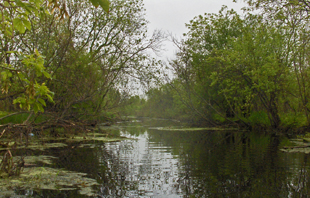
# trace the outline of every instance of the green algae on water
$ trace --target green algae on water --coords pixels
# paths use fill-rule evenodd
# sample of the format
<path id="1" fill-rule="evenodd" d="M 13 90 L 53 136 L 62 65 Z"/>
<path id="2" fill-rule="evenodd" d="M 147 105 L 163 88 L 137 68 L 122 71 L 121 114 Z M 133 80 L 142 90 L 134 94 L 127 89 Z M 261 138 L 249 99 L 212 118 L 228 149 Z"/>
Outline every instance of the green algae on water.
<path id="1" fill-rule="evenodd" d="M 17 196 L 15 193 L 14 189 L 35 189 L 58 190 L 78 190 L 79 193 L 88 196 L 97 196 L 93 189 L 93 186 L 99 185 L 95 179 L 88 178 L 86 173 L 82 173 L 70 171 L 48 167 L 36 167 L 36 163 L 40 162 L 48 165 L 52 164 L 52 160 L 57 158 L 57 157 L 42 155 L 40 156 L 28 156 L 24 157 L 25 165 L 27 164 L 20 176 L 6 177 L 0 178 L 0 191 L 8 197 L 13 197 Z M 13 157 L 14 161 L 18 160 L 21 156 L 17 156 Z"/>
<path id="2" fill-rule="evenodd" d="M 66 142 L 73 142 L 90 141 L 96 141 L 109 142 L 113 142 L 120 141 L 126 139 L 125 137 L 109 137 L 108 134 L 96 133 L 88 133 L 90 134 L 86 134 L 83 136 L 74 136 L 70 138 L 67 139 Z"/>
<path id="3" fill-rule="evenodd" d="M 290 140 L 291 144 L 288 146 L 283 146 L 280 150 L 280 151 L 288 153 L 302 153 L 309 154 L 310 152 L 310 144 L 309 142 L 304 140 L 304 138 L 300 138 L 296 139 L 292 139 Z"/>
<path id="4" fill-rule="evenodd" d="M 91 196 L 95 196 L 96 194 L 92 187 L 96 185 L 99 185 L 95 179 L 88 178 L 86 173 L 81 173 L 59 169 L 56 169 L 48 167 L 33 167 L 29 168 L 25 168 L 23 172 L 19 177 L 0 179 L 0 191 L 5 193 L 11 197 L 16 195 L 13 190 L 11 191 L 7 189 L 17 189 L 15 188 L 24 189 L 35 189 L 58 190 L 79 190 L 79 193 L 84 195 Z"/>
<path id="5" fill-rule="evenodd" d="M 159 130 L 164 131 L 220 131 L 235 130 L 239 130 L 235 128 L 183 128 L 167 127 L 149 127 L 149 129 Z"/>
<path id="6" fill-rule="evenodd" d="M 32 142 L 26 147 L 23 145 L 16 146 L 15 149 L 23 149 L 25 148 L 33 150 L 42 150 L 42 151 L 46 149 L 55 148 L 66 147 L 67 145 L 68 144 L 60 143 L 44 143 L 36 142 Z M 2 147 L 4 148 L 0 148 L 0 152 L 2 150 L 7 150 L 11 148 L 7 147 Z M 11 146 L 11 144 L 8 145 Z"/>

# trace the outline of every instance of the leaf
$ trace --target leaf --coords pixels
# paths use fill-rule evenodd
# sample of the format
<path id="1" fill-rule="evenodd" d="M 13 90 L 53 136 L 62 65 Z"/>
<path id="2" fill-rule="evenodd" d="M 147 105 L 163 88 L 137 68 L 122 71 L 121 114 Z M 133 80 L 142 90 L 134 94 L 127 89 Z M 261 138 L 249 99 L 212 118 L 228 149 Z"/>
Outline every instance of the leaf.
<path id="1" fill-rule="evenodd" d="M 46 106 L 46 103 L 45 102 L 42 98 L 38 98 L 38 101 L 44 106 Z"/>
<path id="2" fill-rule="evenodd" d="M 31 24 L 28 20 L 24 19 L 23 22 L 25 26 L 28 30 L 31 30 Z"/>
<path id="3" fill-rule="evenodd" d="M 98 7 L 100 5 L 104 11 L 108 13 L 109 11 L 110 2 L 107 0 L 90 0 L 92 4 L 96 7 Z"/>
<path id="4" fill-rule="evenodd" d="M 38 56 L 40 56 L 40 54 L 37 48 L 35 48 L 35 54 Z"/>
<path id="5" fill-rule="evenodd" d="M 13 104 L 19 103 L 22 104 L 26 103 L 26 99 L 21 97 L 19 97 L 13 100 Z"/>
<path id="6" fill-rule="evenodd" d="M 4 71 L 1 72 L 2 79 L 4 82 L 7 78 L 7 73 Z"/>
<path id="7" fill-rule="evenodd" d="M 22 72 L 18 72 L 17 74 L 19 78 L 23 81 L 27 80 L 26 82 L 29 82 L 26 78 L 25 80 L 25 77 L 23 73 Z"/>
<path id="8" fill-rule="evenodd" d="M 47 94 L 46 96 L 47 96 L 49 101 L 54 103 L 54 101 L 51 95 Z M 52 91 L 51 93 L 53 93 Z"/>
<path id="9" fill-rule="evenodd" d="M 38 105 L 39 111 L 44 112 L 44 109 L 42 105 L 38 103 L 35 103 Z"/>
<path id="10" fill-rule="evenodd" d="M 5 30 L 5 34 L 9 36 L 12 36 L 12 32 L 11 29 L 7 28 Z"/>
<path id="11" fill-rule="evenodd" d="M 51 77 L 49 73 L 45 71 L 42 72 L 45 77 L 51 79 Z"/>
<path id="12" fill-rule="evenodd" d="M 22 19 L 18 18 L 16 18 L 13 20 L 14 28 L 21 33 L 24 33 L 26 29 L 26 27 L 25 27 L 23 22 Z"/>
<path id="13" fill-rule="evenodd" d="M 104 8 L 102 9 L 108 13 L 109 11 L 110 2 L 107 0 L 97 0 L 102 8 Z"/>
<path id="14" fill-rule="evenodd" d="M 16 5 L 24 8 L 25 7 L 27 6 L 23 3 L 23 2 L 19 0 L 15 0 Z"/>
<path id="15" fill-rule="evenodd" d="M 36 102 L 33 107 L 34 112 L 37 113 L 39 110 L 38 104 Z"/>
<path id="16" fill-rule="evenodd" d="M 10 79 L 13 75 L 9 70 L 7 73 L 7 74 Z"/>
<path id="17" fill-rule="evenodd" d="M 93 5 L 97 8 L 99 6 L 99 2 L 96 0 L 90 0 Z"/>
<path id="18" fill-rule="evenodd" d="M 4 6 L 6 7 L 10 7 L 10 4 L 6 1 L 4 1 Z"/>
<path id="19" fill-rule="evenodd" d="M 18 51 L 6 51 L 6 53 L 11 54 L 12 53 L 16 53 Z"/>

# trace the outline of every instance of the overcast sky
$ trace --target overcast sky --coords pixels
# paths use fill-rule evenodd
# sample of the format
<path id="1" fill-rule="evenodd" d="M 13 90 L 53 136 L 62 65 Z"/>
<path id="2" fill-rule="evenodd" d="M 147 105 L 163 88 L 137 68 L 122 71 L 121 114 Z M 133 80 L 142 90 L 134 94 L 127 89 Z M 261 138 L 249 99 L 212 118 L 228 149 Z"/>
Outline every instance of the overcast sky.
<path id="1" fill-rule="evenodd" d="M 146 18 L 149 22 L 149 32 L 152 32 L 156 29 L 162 30 L 171 33 L 179 39 L 183 33 L 188 32 L 184 24 L 187 23 L 196 16 L 201 15 L 205 13 L 217 13 L 221 9 L 222 5 L 227 5 L 229 9 L 230 7 L 237 11 L 245 5 L 241 0 L 234 4 L 233 0 L 144 0 L 145 7 L 146 11 Z M 172 58 L 174 53 L 176 49 L 174 48 L 172 44 L 166 42 L 165 45 L 168 51 L 163 54 L 163 58 Z"/>

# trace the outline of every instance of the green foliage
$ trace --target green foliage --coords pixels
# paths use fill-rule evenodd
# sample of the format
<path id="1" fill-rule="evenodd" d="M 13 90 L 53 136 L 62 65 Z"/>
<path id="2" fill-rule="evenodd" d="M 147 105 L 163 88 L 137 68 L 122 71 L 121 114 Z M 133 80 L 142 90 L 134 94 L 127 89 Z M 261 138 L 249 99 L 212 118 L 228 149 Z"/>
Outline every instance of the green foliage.
<path id="1" fill-rule="evenodd" d="M 249 123 L 251 123 L 251 125 L 256 126 L 256 125 L 259 126 L 263 126 L 267 127 L 271 126 L 270 121 L 268 117 L 268 114 L 266 112 L 262 111 L 257 111 L 259 112 L 255 111 L 257 112 L 251 112 L 251 115 L 247 118 L 246 118 Z"/>
<path id="2" fill-rule="evenodd" d="M 248 126 L 260 126 L 276 128 L 285 127 L 301 127 L 309 125 L 309 104 L 308 100 L 310 96 L 309 59 L 310 40 L 308 27 L 309 23 L 309 13 L 301 8 L 304 3 L 287 1 L 280 2 L 268 1 L 247 1 L 249 5 L 242 16 L 224 6 L 217 14 L 208 14 L 197 16 L 186 25 L 189 31 L 185 35 L 184 40 L 180 42 L 179 51 L 175 60 L 169 63 L 174 70 L 176 78 L 170 84 L 174 91 L 169 93 L 173 100 L 164 110 L 160 108 L 167 98 L 164 94 L 164 88 L 168 85 L 162 85 L 148 100 L 145 106 L 153 104 L 151 113 L 160 112 L 165 112 L 169 109 L 171 115 L 177 115 L 178 110 L 183 109 L 182 113 L 196 117 L 192 120 L 203 120 L 209 125 L 215 125 L 219 123 L 233 123 Z M 257 8 L 261 9 L 261 13 L 252 12 Z"/>
<path id="3" fill-rule="evenodd" d="M 0 117 L 6 116 L 8 113 L 9 112 L 1 111 L 0 112 Z"/>
<path id="4" fill-rule="evenodd" d="M 0 3 L 1 8 L 0 21 L 1 30 L 0 37 L 2 41 L 2 49 L 0 55 L 0 77 L 1 99 L 8 98 L 12 104 L 19 104 L 20 109 L 37 112 L 43 112 L 47 105 L 47 101 L 54 103 L 53 99 L 54 93 L 50 91 L 50 90 L 46 84 L 47 81 L 51 80 L 51 73 L 47 72 L 45 58 L 42 54 L 42 50 L 38 49 L 32 38 L 24 40 L 31 30 L 35 26 L 47 17 L 59 17 L 63 20 L 68 16 L 67 7 L 69 2 L 54 0 L 50 1 L 46 7 L 46 1 L 38 0 L 22 1 L 18 0 L 8 1 L 6 0 Z M 100 6 L 105 12 L 109 12 L 110 2 L 107 0 L 91 0 L 92 4 L 96 7 Z M 27 41 L 22 43 L 26 46 L 19 45 L 20 40 Z M 10 100 L 10 95 L 18 96 Z M 40 32 L 40 29 L 35 30 Z"/>
<path id="5" fill-rule="evenodd" d="M 13 104 L 19 104 L 20 108 L 23 109 L 28 110 L 28 111 L 32 110 L 36 113 L 40 112 L 44 112 L 44 108 L 46 105 L 46 103 L 44 99 L 42 99 L 43 97 L 48 99 L 50 101 L 48 102 L 53 102 L 52 95 L 53 97 L 53 92 L 50 91 L 45 85 L 45 83 L 42 83 L 42 85 L 36 83 L 33 87 L 34 94 L 26 96 L 27 95 L 22 95 L 13 100 Z"/>
<path id="6" fill-rule="evenodd" d="M 15 34 L 21 33 L 21 34 L 25 33 L 26 29 L 29 30 L 31 29 L 31 23 L 29 20 L 29 16 L 32 14 L 38 16 L 43 2 L 42 0 L 38 0 L 22 1 L 18 0 L 8 1 L 6 0 L 1 2 L 2 12 L 0 16 L 2 19 L 0 23 L 2 31 L 2 35 L 1 36 L 2 38 L 9 37 L 14 37 Z"/>
<path id="7" fill-rule="evenodd" d="M 23 123 L 29 117 L 30 113 L 28 112 L 23 112 L 25 113 L 21 113 L 9 116 L 5 118 L 0 120 L 0 125 L 8 123 L 15 124 Z M 34 116 L 33 116 L 29 119 L 29 123 L 30 122 L 38 123 L 46 121 L 50 118 L 49 117 L 43 114 L 38 114 Z M 1 112 L 0 114 L 0 118 L 8 115 L 12 113 L 6 112 Z"/>
<path id="8" fill-rule="evenodd" d="M 22 89 L 23 87 L 25 91 L 15 99 L 13 100 L 13 104 L 19 104 L 20 108 L 28 111 L 32 110 L 36 113 L 40 111 L 42 112 L 44 111 L 43 106 L 47 106 L 44 100 L 46 98 L 51 102 L 53 102 L 53 94 L 44 83 L 40 84 L 35 81 L 43 75 L 47 78 L 51 78 L 49 74 L 45 71 L 44 62 L 43 58 L 37 50 L 35 50 L 35 54 L 28 55 L 18 52 L 15 53 L 19 58 L 21 60 L 22 68 L 18 69 L 10 64 L 9 65 L 5 63 L 3 65 L 4 71 L 1 72 L 2 92 L 3 93 L 7 94 L 11 86 L 16 86 L 17 89 Z M 13 85 L 12 82 L 16 82 Z"/>
<path id="9" fill-rule="evenodd" d="M 145 104 L 146 100 L 145 99 L 138 96 L 132 96 L 128 98 L 123 105 L 122 110 L 120 112 L 121 115 L 124 116 L 146 116 L 143 113 L 143 108 Z"/>
<path id="10" fill-rule="evenodd" d="M 19 108 L 36 113 L 48 111 L 51 117 L 64 119 L 85 120 L 104 118 L 108 119 L 115 118 L 126 102 L 132 79 L 144 79 L 148 81 L 158 71 L 157 62 L 145 53 L 148 48 L 156 49 L 161 39 L 159 32 L 149 39 L 146 33 L 146 26 L 147 22 L 144 18 L 144 10 L 142 0 L 125 1 L 119 0 L 110 3 L 106 0 L 77 1 L 61 1 L 53 0 L 48 3 L 34 0 L 27 2 L 17 1 L 7 1 L 12 5 L 4 5 L 7 16 L 7 24 L 12 24 L 5 28 L 13 34 L 1 33 L 2 43 L 2 51 L 0 52 L 1 98 L 0 106 L 5 110 L 12 112 Z M 23 4 L 10 10 L 9 6 L 15 6 L 15 2 Z M 103 10 L 110 14 L 102 14 Z M 119 89 L 126 90 L 122 93 Z"/>
<path id="11" fill-rule="evenodd" d="M 221 123 L 225 122 L 226 120 L 226 119 L 222 117 L 222 116 L 218 114 L 214 114 L 213 117 L 213 119 L 220 122 Z"/>
<path id="12" fill-rule="evenodd" d="M 32 0 L 27 2 L 16 0 L 14 1 L 5 1 L 1 4 L 3 8 L 1 24 L 3 30 L 0 35 L 3 40 L 3 50 L 1 55 L 2 61 L 0 62 L 1 82 L 1 90 L 2 94 L 9 94 L 12 92 L 19 92 L 23 93 L 13 100 L 13 104 L 19 104 L 20 108 L 29 110 L 34 110 L 35 113 L 44 111 L 43 106 L 47 106 L 43 99 L 47 98 L 52 102 L 53 100 L 51 91 L 46 87 L 44 83 L 40 84 L 37 82 L 42 75 L 49 79 L 51 78 L 44 66 L 44 58 L 37 49 L 33 49 L 32 53 L 26 52 L 16 49 L 8 49 L 8 46 L 13 46 L 15 37 L 20 34 L 24 34 L 26 30 L 31 30 L 31 23 L 29 19 L 30 15 L 38 16 L 40 11 L 42 12 L 41 6 L 44 1 L 36 0 Z"/>
<path id="13" fill-rule="evenodd" d="M 280 116 L 282 122 L 284 127 L 291 127 L 295 128 L 296 127 L 303 127 L 308 125 L 307 118 L 304 114 L 300 112 L 296 114 L 291 112 L 287 113 L 282 113 Z"/>
<path id="14" fill-rule="evenodd" d="M 110 2 L 107 0 L 90 0 L 92 4 L 96 7 L 98 7 L 100 5 L 104 11 L 109 12 Z"/>
<path id="15" fill-rule="evenodd" d="M 10 123 L 15 124 L 22 123 L 26 120 L 30 113 L 20 113 L 22 114 L 13 115 L 9 117 L 5 118 L 1 120 L 0 119 L 0 124 Z M 6 115 L 9 113 L 4 114 Z"/>

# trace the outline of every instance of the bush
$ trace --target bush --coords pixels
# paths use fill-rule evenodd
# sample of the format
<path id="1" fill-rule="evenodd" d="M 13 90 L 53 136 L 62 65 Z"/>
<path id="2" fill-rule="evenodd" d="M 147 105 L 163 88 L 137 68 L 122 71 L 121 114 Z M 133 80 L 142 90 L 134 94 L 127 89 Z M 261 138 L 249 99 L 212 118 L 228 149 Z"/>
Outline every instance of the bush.
<path id="1" fill-rule="evenodd" d="M 307 119 L 305 115 L 303 113 L 299 112 L 300 113 L 282 113 L 280 116 L 281 121 L 283 126 L 286 127 L 300 127 L 307 126 Z"/>
<path id="2" fill-rule="evenodd" d="M 213 117 L 214 120 L 217 121 L 221 122 L 222 123 L 226 121 L 227 120 L 218 114 L 214 114 Z"/>
<path id="3" fill-rule="evenodd" d="M 253 126 L 257 125 L 262 126 L 270 126 L 270 121 L 267 113 L 262 111 L 254 111 L 256 112 L 252 112 L 250 116 L 247 118 L 246 118 L 249 123 Z"/>

